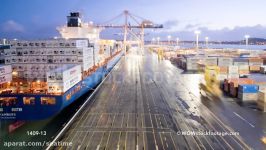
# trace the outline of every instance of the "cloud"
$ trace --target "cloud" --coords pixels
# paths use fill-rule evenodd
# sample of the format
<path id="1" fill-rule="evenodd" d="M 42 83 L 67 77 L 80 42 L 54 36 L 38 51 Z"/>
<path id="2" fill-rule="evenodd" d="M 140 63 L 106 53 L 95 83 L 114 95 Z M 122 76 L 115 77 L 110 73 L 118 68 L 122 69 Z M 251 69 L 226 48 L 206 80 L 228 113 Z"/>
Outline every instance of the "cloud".
<path id="1" fill-rule="evenodd" d="M 172 37 L 179 37 L 181 41 L 182 40 L 194 40 L 195 36 L 193 31 L 197 29 L 201 31 L 200 40 L 205 40 L 203 39 L 207 36 L 212 40 L 223 40 L 221 41 L 230 40 L 228 41 L 240 40 L 244 39 L 244 34 L 248 34 L 252 37 L 262 38 L 266 38 L 265 34 L 266 32 L 266 26 L 261 25 L 249 26 L 238 26 L 231 29 L 227 28 L 217 29 L 211 29 L 206 26 L 203 26 L 199 24 L 188 24 L 184 29 L 180 30 L 173 30 L 163 29 L 159 32 L 154 32 L 150 34 L 152 35 L 147 36 L 147 39 L 154 37 L 160 36 L 162 40 L 163 39 L 165 40 L 167 39 L 167 35 L 172 35 Z"/>
<path id="2" fill-rule="evenodd" d="M 179 22 L 178 20 L 169 20 L 167 21 L 163 24 L 165 29 L 170 29 L 174 28 L 178 26 Z"/>
<path id="3" fill-rule="evenodd" d="M 5 22 L 0 26 L 1 27 L 1 31 L 4 32 L 20 32 L 20 33 L 25 31 L 24 27 L 22 27 L 24 26 L 18 23 L 13 20 L 9 20 Z"/>
<path id="4" fill-rule="evenodd" d="M 190 30 L 188 31 L 195 30 L 200 27 L 201 27 L 201 24 L 197 23 L 199 24 L 188 24 L 183 28 L 186 30 Z"/>

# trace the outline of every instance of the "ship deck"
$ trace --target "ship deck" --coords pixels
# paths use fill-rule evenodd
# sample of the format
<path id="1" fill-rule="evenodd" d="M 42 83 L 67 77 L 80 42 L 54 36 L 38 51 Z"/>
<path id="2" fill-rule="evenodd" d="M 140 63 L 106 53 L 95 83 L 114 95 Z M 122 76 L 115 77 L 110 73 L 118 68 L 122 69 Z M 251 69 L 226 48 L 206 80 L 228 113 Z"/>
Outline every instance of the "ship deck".
<path id="1" fill-rule="evenodd" d="M 164 60 L 160 61 L 156 55 L 147 51 L 143 52 L 133 50 L 120 60 L 106 79 L 91 98 L 90 101 L 78 115 L 70 126 L 63 133 L 58 140 L 64 142 L 72 142 L 73 146 L 66 149 L 149 149 L 153 150 L 194 149 L 248 149 L 250 145 L 259 149 L 263 148 L 263 145 L 259 143 L 259 137 L 256 136 L 261 130 L 263 123 L 257 122 L 252 124 L 258 128 L 253 128 L 234 114 L 237 113 L 244 115 L 241 107 L 234 104 L 228 104 L 233 102 L 225 102 L 226 104 L 213 100 L 208 99 L 208 96 L 203 97 L 200 93 L 199 85 L 201 81 L 200 76 L 192 74 L 183 74 L 181 70 L 172 65 L 169 61 Z M 214 131 L 224 133 L 232 132 L 237 129 L 237 125 L 239 128 L 238 132 L 245 131 L 243 137 L 235 135 L 229 136 L 211 135 L 203 136 L 205 135 L 191 136 L 181 132 Z M 231 113 L 231 108 L 234 108 L 235 113 Z M 247 133 L 254 140 L 248 139 Z M 246 141 L 252 142 L 246 145 Z M 255 114 L 251 112 L 250 117 Z"/>

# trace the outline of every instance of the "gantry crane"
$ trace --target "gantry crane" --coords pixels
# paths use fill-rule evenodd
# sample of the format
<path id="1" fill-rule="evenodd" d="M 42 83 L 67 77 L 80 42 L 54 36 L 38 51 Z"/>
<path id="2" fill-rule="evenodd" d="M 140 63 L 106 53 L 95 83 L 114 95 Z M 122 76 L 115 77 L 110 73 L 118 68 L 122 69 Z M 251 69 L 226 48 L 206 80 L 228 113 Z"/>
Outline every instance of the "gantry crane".
<path id="1" fill-rule="evenodd" d="M 141 17 L 139 17 L 130 13 L 126 10 L 122 13 L 120 14 L 101 25 L 96 25 L 97 27 L 106 28 L 122 28 L 124 31 L 123 35 L 123 39 L 124 49 L 126 49 L 127 42 L 127 38 L 128 34 L 132 35 L 134 37 L 138 40 L 140 41 L 140 46 L 142 50 L 144 47 L 144 37 L 145 33 L 144 29 L 150 29 L 163 28 L 163 25 L 159 24 L 155 24 L 151 21 L 148 20 Z M 112 23 L 111 22 L 119 18 L 123 18 L 124 16 L 124 24 L 117 25 Z M 140 29 L 140 33 L 138 34 L 134 33 L 133 29 Z M 134 25 L 131 25 L 129 21 L 129 19 L 133 20 L 134 21 Z"/>

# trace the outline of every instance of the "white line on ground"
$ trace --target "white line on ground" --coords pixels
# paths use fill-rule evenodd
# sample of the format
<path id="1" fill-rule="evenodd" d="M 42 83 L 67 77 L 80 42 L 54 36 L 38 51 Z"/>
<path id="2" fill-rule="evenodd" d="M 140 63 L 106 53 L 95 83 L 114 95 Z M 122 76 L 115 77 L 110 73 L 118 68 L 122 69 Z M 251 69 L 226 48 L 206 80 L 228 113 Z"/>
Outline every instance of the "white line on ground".
<path id="1" fill-rule="evenodd" d="M 233 112 L 235 115 L 248 124 L 252 127 L 255 128 L 255 126 L 249 122 L 244 118 L 242 116 L 235 112 Z"/>

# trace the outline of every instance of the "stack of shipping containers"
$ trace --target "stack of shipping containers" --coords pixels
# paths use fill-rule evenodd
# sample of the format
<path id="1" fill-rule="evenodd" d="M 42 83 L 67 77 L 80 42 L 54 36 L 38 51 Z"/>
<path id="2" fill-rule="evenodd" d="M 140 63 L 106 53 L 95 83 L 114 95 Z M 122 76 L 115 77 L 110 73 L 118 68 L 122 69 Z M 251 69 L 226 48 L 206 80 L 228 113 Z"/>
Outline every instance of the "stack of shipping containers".
<path id="1" fill-rule="evenodd" d="M 0 65 L 0 84 L 7 83 L 5 82 L 10 82 L 12 79 L 12 69 L 11 65 Z"/>
<path id="2" fill-rule="evenodd" d="M 72 65 L 64 65 L 61 67 L 57 69 L 47 72 L 47 76 L 48 92 L 49 93 L 61 94 L 65 92 L 80 81 L 81 81 L 81 66 L 79 65 L 74 65 L 70 64 Z"/>
<path id="3" fill-rule="evenodd" d="M 249 68 L 251 72 L 259 72 L 260 70 L 260 66 L 264 65 L 263 64 L 263 59 L 259 58 L 249 58 Z"/>
<path id="4" fill-rule="evenodd" d="M 240 84 L 238 88 L 238 98 L 241 99 L 239 100 L 243 102 L 250 101 L 257 101 L 258 97 L 258 86 L 254 84 Z"/>

